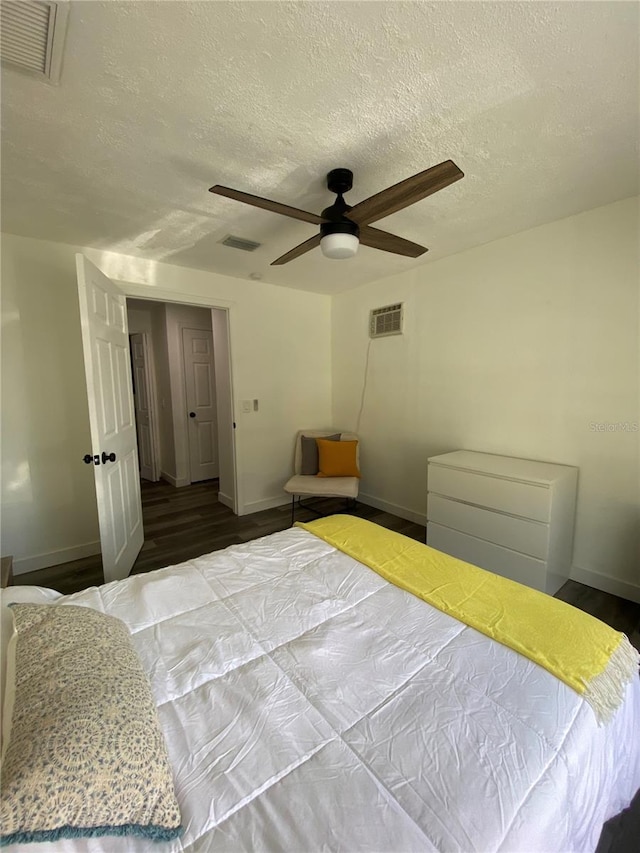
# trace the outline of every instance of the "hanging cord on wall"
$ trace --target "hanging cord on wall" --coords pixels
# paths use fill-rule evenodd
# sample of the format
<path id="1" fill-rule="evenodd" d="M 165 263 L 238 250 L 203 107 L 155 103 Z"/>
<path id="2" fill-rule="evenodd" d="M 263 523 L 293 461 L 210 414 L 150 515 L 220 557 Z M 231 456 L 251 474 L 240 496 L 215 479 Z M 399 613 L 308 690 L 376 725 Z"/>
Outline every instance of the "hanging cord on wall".
<path id="1" fill-rule="evenodd" d="M 366 355 L 362 390 L 360 406 L 357 418 L 355 430 L 354 431 L 356 435 L 359 435 L 360 422 L 364 406 L 366 388 L 367 382 L 370 351 L 372 342 L 372 338 L 370 338 L 368 344 Z"/>

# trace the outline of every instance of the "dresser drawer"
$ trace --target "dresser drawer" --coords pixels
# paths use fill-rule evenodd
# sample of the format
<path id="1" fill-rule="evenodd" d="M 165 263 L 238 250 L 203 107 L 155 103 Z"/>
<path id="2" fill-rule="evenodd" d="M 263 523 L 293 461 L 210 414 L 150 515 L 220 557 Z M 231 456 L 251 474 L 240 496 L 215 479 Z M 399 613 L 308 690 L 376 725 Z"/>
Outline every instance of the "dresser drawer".
<path id="1" fill-rule="evenodd" d="M 551 502 L 549 488 L 544 486 L 446 467 L 431 463 L 428 467 L 428 491 L 441 495 L 525 518 L 548 523 Z"/>
<path id="2" fill-rule="evenodd" d="M 428 521 L 427 528 L 427 545 L 457 558 L 544 592 L 547 582 L 547 568 L 545 562 L 503 547 L 436 524 Z"/>
<path id="3" fill-rule="evenodd" d="M 428 496 L 427 517 L 429 521 L 488 541 L 546 561 L 548 551 L 549 533 L 548 524 L 503 514 L 497 511 L 484 509 L 434 494 L 430 492 Z"/>

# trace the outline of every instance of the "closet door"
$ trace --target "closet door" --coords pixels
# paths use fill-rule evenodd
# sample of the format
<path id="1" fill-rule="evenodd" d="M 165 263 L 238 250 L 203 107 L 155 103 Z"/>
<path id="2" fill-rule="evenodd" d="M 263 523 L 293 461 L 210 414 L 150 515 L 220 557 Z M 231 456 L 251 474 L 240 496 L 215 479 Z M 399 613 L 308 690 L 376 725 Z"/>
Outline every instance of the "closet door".
<path id="1" fill-rule="evenodd" d="M 182 332 L 183 336 L 183 351 L 188 422 L 190 477 L 191 483 L 219 477 L 216 396 L 216 387 L 214 373 L 213 337 L 211 331 L 184 328 Z"/>

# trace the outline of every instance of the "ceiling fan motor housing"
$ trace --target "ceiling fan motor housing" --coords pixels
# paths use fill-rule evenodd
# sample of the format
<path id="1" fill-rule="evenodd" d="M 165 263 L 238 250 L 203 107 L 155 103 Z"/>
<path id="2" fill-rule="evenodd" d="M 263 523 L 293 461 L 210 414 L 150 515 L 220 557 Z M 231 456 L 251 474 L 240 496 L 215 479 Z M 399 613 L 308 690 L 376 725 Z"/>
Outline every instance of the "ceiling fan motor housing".
<path id="1" fill-rule="evenodd" d="M 357 224 L 345 218 L 328 222 L 323 222 L 320 226 L 320 232 L 322 237 L 332 234 L 336 234 L 340 233 L 353 235 L 359 238 L 360 230 Z"/>

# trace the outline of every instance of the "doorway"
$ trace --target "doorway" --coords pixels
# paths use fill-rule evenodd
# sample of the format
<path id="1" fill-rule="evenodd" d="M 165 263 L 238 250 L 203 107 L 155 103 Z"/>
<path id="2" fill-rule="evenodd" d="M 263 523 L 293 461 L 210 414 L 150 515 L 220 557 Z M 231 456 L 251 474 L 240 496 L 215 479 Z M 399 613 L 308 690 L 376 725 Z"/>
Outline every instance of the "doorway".
<path id="1" fill-rule="evenodd" d="M 140 426 L 139 451 L 142 478 L 156 481 L 162 478 L 177 488 L 219 477 L 219 501 L 237 512 L 231 369 L 227 309 L 138 298 L 127 296 L 127 311 L 132 350 L 132 360 L 136 414 L 141 410 L 143 422 Z M 144 393 L 144 373 L 137 369 L 138 359 L 134 360 L 133 343 L 138 342 L 136 354 L 143 352 L 141 342 L 146 341 L 148 393 Z M 149 431 L 144 433 L 147 418 L 146 403 L 148 409 Z M 149 456 L 153 457 L 155 464 L 150 464 Z"/>
<path id="2" fill-rule="evenodd" d="M 120 579 L 129 573 L 144 541 L 138 440 L 134 412 L 133 388 L 128 331 L 127 298 L 139 296 L 153 304 L 148 307 L 148 321 L 152 334 L 156 325 L 169 345 L 175 345 L 176 335 L 170 335 L 170 320 L 176 312 L 187 311 L 200 305 L 207 307 L 213 317 L 219 311 L 220 338 L 217 374 L 222 378 L 221 387 L 226 389 L 226 405 L 217 409 L 233 417 L 233 398 L 231 368 L 230 328 L 233 302 L 226 308 L 212 306 L 206 297 L 190 296 L 187 301 L 154 305 L 164 299 L 170 300 L 174 294 L 151 289 L 140 285 L 114 282 L 82 254 L 77 253 L 75 258 L 92 450 L 83 457 L 83 462 L 92 466 L 95 484 L 104 578 L 108 581 Z M 227 468 L 230 508 L 237 515 L 240 502 L 236 471 L 235 421 L 219 422 L 219 435 L 230 449 L 230 464 Z M 162 366 L 169 374 L 176 371 L 176 360 L 171 358 L 171 346 L 159 347 Z M 178 460 L 178 444 L 160 441 L 161 467 L 163 444 L 167 459 Z M 171 426 L 172 438 L 178 438 L 172 421 L 158 417 L 158 423 Z M 162 415 L 167 407 L 164 396 L 158 413 Z M 179 427 L 181 422 L 178 417 L 174 424 Z M 147 312 L 145 304 L 138 308 Z"/>

